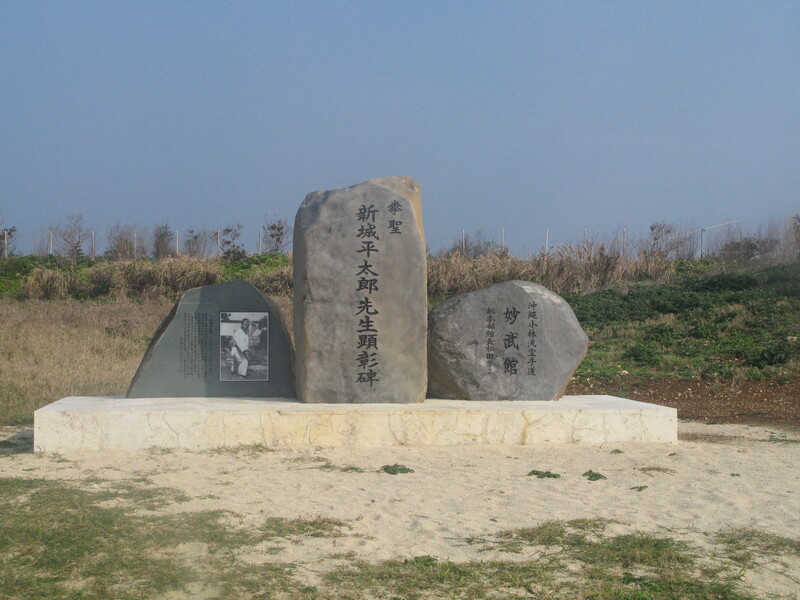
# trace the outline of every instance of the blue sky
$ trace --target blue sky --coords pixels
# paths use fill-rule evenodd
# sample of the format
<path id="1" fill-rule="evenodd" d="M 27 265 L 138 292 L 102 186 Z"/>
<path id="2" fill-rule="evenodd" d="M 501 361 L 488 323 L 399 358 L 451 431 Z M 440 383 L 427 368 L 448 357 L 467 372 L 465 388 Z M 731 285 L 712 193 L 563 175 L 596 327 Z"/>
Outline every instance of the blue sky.
<path id="1" fill-rule="evenodd" d="M 254 251 L 264 218 L 282 217 L 291 220 L 307 192 L 348 186 L 378 176 L 409 175 L 421 182 L 428 246 L 434 250 L 478 227 L 499 239 L 501 228 L 512 251 L 520 255 L 543 246 L 547 227 L 552 242 L 580 241 L 584 228 L 597 237 L 622 231 L 644 235 L 651 223 L 662 220 L 694 228 L 739 219 L 750 228 L 800 212 L 800 2 L 560 2 L 176 2 L 47 2 L 4 0 L 0 12 L 0 217 L 19 229 L 19 251 L 32 251 L 41 230 L 79 212 L 102 240 L 115 222 L 150 228 L 165 222 L 178 229 L 244 224 L 243 241 Z"/>

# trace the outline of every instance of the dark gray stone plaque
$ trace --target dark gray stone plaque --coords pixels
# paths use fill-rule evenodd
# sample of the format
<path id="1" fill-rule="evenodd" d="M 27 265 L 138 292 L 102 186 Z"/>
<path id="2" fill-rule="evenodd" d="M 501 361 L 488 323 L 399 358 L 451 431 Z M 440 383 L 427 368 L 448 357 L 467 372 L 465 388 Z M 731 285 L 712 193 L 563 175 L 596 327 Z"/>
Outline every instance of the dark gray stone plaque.
<path id="1" fill-rule="evenodd" d="M 127 393 L 127 397 L 295 397 L 290 339 L 282 317 L 274 304 L 247 281 L 234 281 L 195 289 L 186 292 L 158 328 Z"/>

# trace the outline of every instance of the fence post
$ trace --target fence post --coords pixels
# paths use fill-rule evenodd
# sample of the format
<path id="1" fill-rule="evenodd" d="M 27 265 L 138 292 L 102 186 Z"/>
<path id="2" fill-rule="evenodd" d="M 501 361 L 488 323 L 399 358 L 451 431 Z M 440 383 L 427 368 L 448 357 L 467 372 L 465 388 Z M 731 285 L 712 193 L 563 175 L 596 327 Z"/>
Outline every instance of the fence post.
<path id="1" fill-rule="evenodd" d="M 700 259 L 704 258 L 704 234 L 705 228 L 701 228 L 700 233 Z"/>

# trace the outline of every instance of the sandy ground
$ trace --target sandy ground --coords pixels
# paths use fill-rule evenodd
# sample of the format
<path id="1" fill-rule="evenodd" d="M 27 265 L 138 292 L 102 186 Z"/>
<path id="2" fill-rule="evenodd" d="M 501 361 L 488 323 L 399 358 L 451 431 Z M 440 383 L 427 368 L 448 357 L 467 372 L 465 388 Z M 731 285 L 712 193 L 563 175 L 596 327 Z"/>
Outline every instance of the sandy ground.
<path id="1" fill-rule="evenodd" d="M 620 444 L 597 446 L 565 445 L 289 450 L 249 452 L 76 452 L 58 456 L 18 453 L 0 457 L 0 477 L 39 477 L 84 483 L 85 488 L 104 485 L 96 480 L 150 480 L 142 485 L 178 488 L 192 499 L 163 508 L 167 512 L 223 509 L 237 514 L 242 525 L 256 524 L 268 517 L 328 517 L 345 521 L 349 527 L 342 537 L 301 539 L 263 548 L 255 547 L 240 558 L 247 561 L 284 561 L 300 565 L 312 583 L 316 574 L 334 567 L 342 553 L 371 561 L 427 555 L 454 561 L 533 558 L 532 551 L 512 555 L 480 543 L 500 531 L 533 526 L 551 519 L 605 518 L 620 522 L 609 527 L 608 533 L 639 531 L 675 536 L 701 546 L 710 544 L 713 533 L 730 528 L 747 527 L 800 540 L 800 430 L 766 426 L 716 425 L 681 422 L 678 444 Z M 763 573 L 747 575 L 755 587 L 790 598 L 800 589 L 800 564 L 791 557 Z M 415 469 L 411 474 L 389 475 L 378 471 L 382 465 L 397 463 Z M 534 468 L 561 473 L 560 479 L 539 479 L 525 475 Z M 0 429 L 0 437 L 24 441 L 30 430 Z M 608 479 L 592 482 L 581 475 L 589 469 L 602 473 Z M 344 472 L 330 467 L 358 466 L 366 472 Z"/>

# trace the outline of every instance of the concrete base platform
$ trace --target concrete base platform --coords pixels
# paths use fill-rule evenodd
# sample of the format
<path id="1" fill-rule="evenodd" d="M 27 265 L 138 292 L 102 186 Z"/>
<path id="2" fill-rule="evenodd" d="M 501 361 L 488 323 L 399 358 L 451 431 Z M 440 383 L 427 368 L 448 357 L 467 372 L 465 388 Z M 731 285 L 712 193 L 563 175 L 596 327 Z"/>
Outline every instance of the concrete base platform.
<path id="1" fill-rule="evenodd" d="M 417 404 L 304 404 L 291 399 L 159 398 L 133 399 L 114 397 L 67 397 L 35 411 L 34 446 L 37 452 L 61 452 L 75 450 L 138 450 L 155 447 L 195 450 L 260 443 L 267 447 L 302 447 L 434 445 L 573 443 L 649 442 L 672 443 L 677 441 L 677 409 L 608 396 L 567 396 L 558 401 L 480 402 L 445 400 L 430 400 Z"/>

